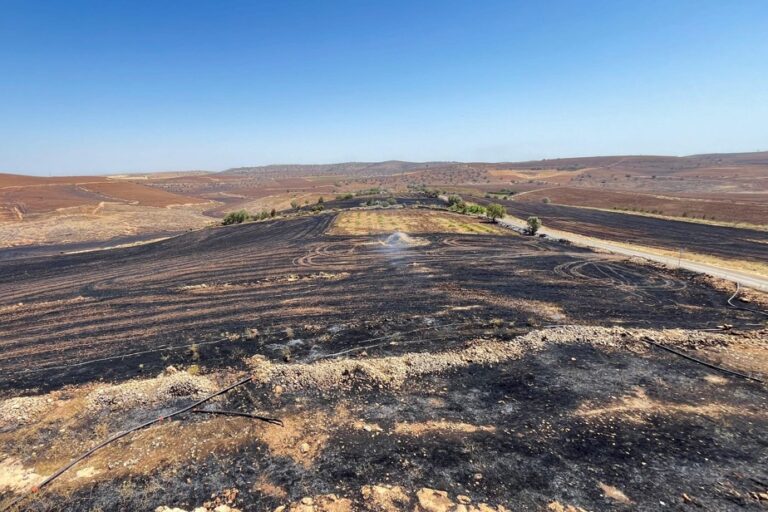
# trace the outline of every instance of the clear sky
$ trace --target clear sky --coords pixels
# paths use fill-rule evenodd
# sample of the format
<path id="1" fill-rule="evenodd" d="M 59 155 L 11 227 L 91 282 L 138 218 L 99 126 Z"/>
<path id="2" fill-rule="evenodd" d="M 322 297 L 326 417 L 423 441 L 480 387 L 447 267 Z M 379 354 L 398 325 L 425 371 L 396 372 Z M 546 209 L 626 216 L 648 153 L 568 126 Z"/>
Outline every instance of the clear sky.
<path id="1" fill-rule="evenodd" d="M 218 170 L 234 166 L 276 163 L 322 163 L 343 161 L 412 160 L 498 161 L 601 154 L 684 154 L 768 149 L 768 0 L 498 1 L 290 1 L 75 1 L 0 0 L 0 172 L 59 174 L 195 169 Z"/>

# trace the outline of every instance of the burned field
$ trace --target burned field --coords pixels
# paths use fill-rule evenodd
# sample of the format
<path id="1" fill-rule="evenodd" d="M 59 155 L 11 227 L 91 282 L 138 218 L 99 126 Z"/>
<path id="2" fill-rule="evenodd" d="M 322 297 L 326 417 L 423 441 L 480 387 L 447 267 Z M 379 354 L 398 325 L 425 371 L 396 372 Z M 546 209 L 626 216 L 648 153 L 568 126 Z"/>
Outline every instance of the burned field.
<path id="1" fill-rule="evenodd" d="M 714 256 L 723 259 L 735 259 L 768 264 L 768 231 L 701 224 L 690 222 L 670 220 L 643 216 L 559 205 L 518 201 L 500 200 L 510 214 L 518 217 L 539 216 L 547 221 L 545 226 L 577 234 L 599 238 L 604 240 L 629 243 L 675 251 L 680 250 Z M 492 200 L 476 198 L 479 203 L 488 203 Z"/>
<path id="2" fill-rule="evenodd" d="M 764 314 L 726 307 L 727 294 L 707 286 L 692 274 L 662 269 L 568 245 L 498 231 L 469 217 L 411 209 L 320 215 L 203 230 L 148 245 L 90 253 L 0 261 L 0 413 L 0 497 L 7 503 L 83 452 L 117 432 L 167 414 L 250 374 L 254 380 L 203 406 L 280 418 L 282 427 L 248 418 L 186 413 L 131 434 L 95 453 L 22 504 L 32 510 L 150 510 L 162 505 L 190 508 L 226 504 L 245 510 L 419 510 L 484 510 L 564 510 L 570 505 L 588 510 L 759 509 L 765 506 L 768 459 L 767 393 L 763 384 L 720 373 L 649 345 L 648 339 L 755 377 L 765 378 L 768 368 Z"/>

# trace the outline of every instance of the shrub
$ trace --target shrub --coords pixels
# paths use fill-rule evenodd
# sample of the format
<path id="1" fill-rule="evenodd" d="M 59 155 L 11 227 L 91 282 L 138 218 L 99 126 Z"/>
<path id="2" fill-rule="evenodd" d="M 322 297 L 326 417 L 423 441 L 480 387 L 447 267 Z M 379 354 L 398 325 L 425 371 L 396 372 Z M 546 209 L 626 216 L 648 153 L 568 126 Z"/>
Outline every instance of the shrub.
<path id="1" fill-rule="evenodd" d="M 300 205 L 299 204 L 296 200 L 292 200 L 290 204 L 291 208 L 295 210 L 299 210 L 300 209 Z"/>
<path id="2" fill-rule="evenodd" d="M 313 206 L 312 205 L 311 211 L 316 212 L 323 211 L 325 208 L 323 204 L 317 204 Z"/>
<path id="3" fill-rule="evenodd" d="M 324 203 L 324 199 L 323 196 L 320 196 L 317 201 L 317 204 L 322 204 Z"/>
<path id="4" fill-rule="evenodd" d="M 235 212 L 231 212 L 225 216 L 222 222 L 223 225 L 239 224 L 244 222 L 249 219 L 248 213 L 244 210 L 240 210 Z"/>
<path id="5" fill-rule="evenodd" d="M 493 204 L 488 205 L 486 209 L 486 214 L 491 220 L 495 222 L 498 218 L 503 218 L 506 213 L 505 208 L 501 204 L 495 203 L 491 203 Z"/>
<path id="6" fill-rule="evenodd" d="M 527 234 L 532 236 L 536 234 L 541 227 L 542 223 L 540 219 L 536 216 L 532 216 L 527 219 Z"/>
<path id="7" fill-rule="evenodd" d="M 486 208 L 482 206 L 478 205 L 469 205 L 466 209 L 467 213 L 482 215 L 486 215 Z"/>
<path id="8" fill-rule="evenodd" d="M 549 197 L 546 197 L 542 198 L 542 203 L 547 204 L 551 203 L 550 202 L 550 198 Z"/>
<path id="9" fill-rule="evenodd" d="M 270 217 L 274 218 L 276 215 L 276 211 L 273 207 L 270 212 Z"/>
<path id="10" fill-rule="evenodd" d="M 448 202 L 449 206 L 454 206 L 459 205 L 464 203 L 463 199 L 458 195 L 456 194 L 452 194 L 448 196 Z"/>

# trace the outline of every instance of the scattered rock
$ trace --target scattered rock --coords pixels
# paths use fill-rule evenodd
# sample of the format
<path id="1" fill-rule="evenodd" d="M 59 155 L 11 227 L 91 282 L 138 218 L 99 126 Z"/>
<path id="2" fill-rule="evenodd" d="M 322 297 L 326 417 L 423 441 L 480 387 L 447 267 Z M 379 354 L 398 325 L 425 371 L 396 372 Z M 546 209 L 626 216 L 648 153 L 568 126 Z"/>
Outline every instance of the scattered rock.
<path id="1" fill-rule="evenodd" d="M 361 489 L 364 502 L 367 508 L 375 512 L 397 512 L 401 510 L 405 510 L 412 500 L 400 486 L 378 485 L 371 486 L 365 486 Z"/>
<path id="2" fill-rule="evenodd" d="M 453 501 L 448 498 L 448 493 L 445 491 L 440 491 L 427 488 L 423 488 L 416 492 L 418 503 L 418 507 L 416 510 L 427 512 L 446 512 L 454 506 Z"/>
<path id="3" fill-rule="evenodd" d="M 44 396 L 30 396 L 28 397 L 19 397 L 7 399 L 0 402 L 0 430 L 8 429 L 12 429 L 30 422 L 34 420 L 47 410 L 51 408 L 53 402 Z"/>
<path id="4" fill-rule="evenodd" d="M 212 393 L 216 388 L 212 382 L 205 377 L 192 375 L 187 372 L 177 372 L 170 375 L 165 375 L 152 379 L 132 381 L 121 384 L 99 388 L 89 394 L 86 400 L 89 412 L 100 412 L 106 409 L 114 411 L 131 409 L 136 407 L 164 403 L 178 398 L 197 397 Z"/>

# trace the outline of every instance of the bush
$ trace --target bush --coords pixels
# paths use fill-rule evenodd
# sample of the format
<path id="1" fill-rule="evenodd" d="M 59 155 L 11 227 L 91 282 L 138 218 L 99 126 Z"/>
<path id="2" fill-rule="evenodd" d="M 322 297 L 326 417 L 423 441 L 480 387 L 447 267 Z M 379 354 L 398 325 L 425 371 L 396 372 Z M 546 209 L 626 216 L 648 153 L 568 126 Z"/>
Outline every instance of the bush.
<path id="1" fill-rule="evenodd" d="M 300 209 L 300 205 L 299 204 L 296 200 L 292 200 L 290 204 L 291 208 L 295 210 L 299 210 Z"/>
<path id="2" fill-rule="evenodd" d="M 235 212 L 231 212 L 225 216 L 222 222 L 223 225 L 239 224 L 245 222 L 250 218 L 248 214 L 245 210 L 240 210 Z"/>
<path id="3" fill-rule="evenodd" d="M 452 194 L 448 196 L 448 202 L 449 206 L 456 206 L 464 203 L 463 199 L 458 195 L 456 194 Z"/>
<path id="4" fill-rule="evenodd" d="M 313 206 L 312 205 L 311 211 L 316 212 L 323 211 L 325 208 L 323 204 L 317 204 Z"/>
<path id="5" fill-rule="evenodd" d="M 527 234 L 534 236 L 542 226 L 542 222 L 537 216 L 532 216 L 527 219 Z"/>
<path id="6" fill-rule="evenodd" d="M 550 198 L 549 197 L 546 197 L 542 198 L 542 203 L 547 204 L 551 203 L 550 202 Z"/>
<path id="7" fill-rule="evenodd" d="M 270 217 L 274 218 L 276 215 L 276 211 L 273 207 L 270 212 Z"/>
<path id="8" fill-rule="evenodd" d="M 469 205 L 466 209 L 467 213 L 473 214 L 484 215 L 486 214 L 486 208 L 482 206 L 478 205 Z"/>
<path id="9" fill-rule="evenodd" d="M 324 203 L 324 199 L 323 196 L 320 196 L 317 201 L 317 204 L 322 204 Z"/>
<path id="10" fill-rule="evenodd" d="M 501 204 L 495 203 L 491 203 L 493 204 L 488 205 L 486 209 L 486 214 L 491 220 L 495 222 L 498 218 L 503 218 L 506 213 L 505 208 Z"/>
<path id="11" fill-rule="evenodd" d="M 336 198 L 338 200 L 348 200 L 354 198 L 354 194 L 350 193 L 348 193 L 341 195 L 337 195 Z"/>

